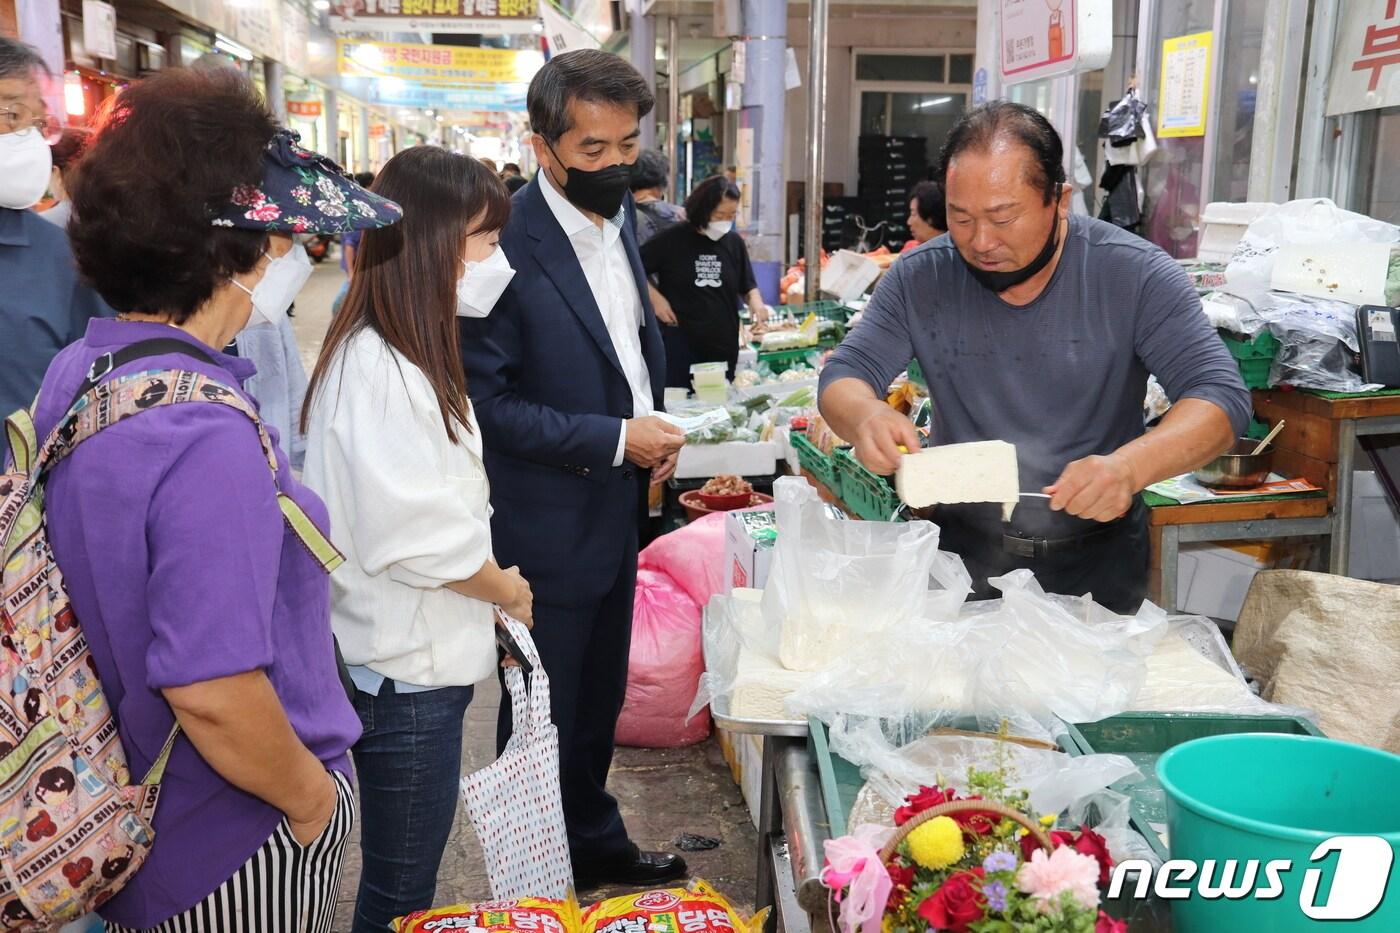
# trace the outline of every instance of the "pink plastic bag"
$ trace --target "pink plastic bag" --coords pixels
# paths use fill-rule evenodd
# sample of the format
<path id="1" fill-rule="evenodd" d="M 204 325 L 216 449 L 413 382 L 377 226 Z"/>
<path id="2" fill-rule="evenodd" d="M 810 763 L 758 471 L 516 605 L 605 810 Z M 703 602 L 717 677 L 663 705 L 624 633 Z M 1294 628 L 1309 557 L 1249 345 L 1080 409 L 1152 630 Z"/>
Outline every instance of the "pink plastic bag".
<path id="1" fill-rule="evenodd" d="M 711 731 L 708 710 L 690 719 L 686 718 L 704 668 L 701 632 L 701 608 L 675 581 L 661 571 L 642 569 L 638 573 L 626 695 L 616 734 L 617 744 L 634 747 L 669 748 L 691 745 L 706 739 Z"/>
<path id="2" fill-rule="evenodd" d="M 730 586 L 727 573 L 725 513 L 713 513 L 657 539 L 641 552 L 639 563 L 640 568 L 662 571 L 669 575 L 697 605 L 703 608 L 715 594 L 728 594 Z"/>

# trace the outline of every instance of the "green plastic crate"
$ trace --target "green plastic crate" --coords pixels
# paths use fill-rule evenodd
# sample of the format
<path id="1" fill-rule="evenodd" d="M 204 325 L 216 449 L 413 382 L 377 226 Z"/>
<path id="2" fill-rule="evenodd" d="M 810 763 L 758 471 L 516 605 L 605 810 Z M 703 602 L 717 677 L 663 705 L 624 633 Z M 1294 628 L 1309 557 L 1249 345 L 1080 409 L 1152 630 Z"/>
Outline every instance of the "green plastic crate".
<path id="1" fill-rule="evenodd" d="M 837 321 L 844 324 L 853 316 L 854 311 L 838 301 L 823 300 L 814 302 L 798 303 L 790 303 L 780 307 L 785 313 L 800 322 L 809 314 L 814 314 L 820 319 Z"/>
<path id="2" fill-rule="evenodd" d="M 1078 749 L 1067 749 L 1073 754 L 1110 753 L 1124 755 L 1139 767 L 1145 779 L 1137 783 L 1117 782 L 1112 788 L 1132 798 L 1131 821 L 1133 827 L 1163 860 L 1168 857 L 1168 847 L 1161 834 L 1166 830 L 1166 798 L 1156 774 L 1157 759 L 1169 749 L 1188 741 L 1209 736 L 1243 733 L 1276 733 L 1321 736 L 1321 732 L 1308 721 L 1295 717 L 1196 712 L 1127 712 L 1097 722 L 1072 724 L 1068 727 L 1070 740 Z"/>
<path id="3" fill-rule="evenodd" d="M 793 431 L 790 436 L 790 441 L 797 454 L 802 467 L 836 495 L 840 495 L 835 460 L 814 446 L 803 432 Z"/>
<path id="4" fill-rule="evenodd" d="M 874 474 L 858 462 L 849 448 L 841 448 L 834 453 L 840 488 L 839 495 L 848 508 L 862 519 L 872 521 L 889 521 L 901 504 L 897 494 L 887 479 Z"/>
<path id="5" fill-rule="evenodd" d="M 1279 348 L 1279 341 L 1268 331 L 1264 331 L 1251 339 L 1245 339 L 1221 331 L 1221 339 L 1237 362 L 1247 388 L 1260 389 L 1269 387 L 1269 375 L 1272 364 Z"/>
<path id="6" fill-rule="evenodd" d="M 811 354 L 822 352 L 820 347 L 815 346 L 787 350 L 769 351 L 759 351 L 757 357 L 758 363 L 762 366 L 766 366 L 774 375 L 778 375 L 800 364 L 805 364 Z"/>

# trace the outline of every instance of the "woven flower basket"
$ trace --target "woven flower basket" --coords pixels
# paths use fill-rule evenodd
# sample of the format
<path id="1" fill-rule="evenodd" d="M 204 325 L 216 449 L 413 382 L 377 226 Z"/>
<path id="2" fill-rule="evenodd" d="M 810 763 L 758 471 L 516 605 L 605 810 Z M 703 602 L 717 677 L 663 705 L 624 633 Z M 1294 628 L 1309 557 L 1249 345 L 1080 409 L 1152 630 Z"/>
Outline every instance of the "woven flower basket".
<path id="1" fill-rule="evenodd" d="M 919 814 L 898 828 L 881 852 L 881 861 L 887 864 L 895 855 L 899 847 L 917 827 L 939 816 L 949 816 L 956 813 L 973 812 L 991 813 L 1017 822 L 1026 829 L 1035 840 L 1048 854 L 1053 850 L 1052 842 L 1038 823 L 1016 809 L 986 800 L 956 800 L 935 806 Z"/>

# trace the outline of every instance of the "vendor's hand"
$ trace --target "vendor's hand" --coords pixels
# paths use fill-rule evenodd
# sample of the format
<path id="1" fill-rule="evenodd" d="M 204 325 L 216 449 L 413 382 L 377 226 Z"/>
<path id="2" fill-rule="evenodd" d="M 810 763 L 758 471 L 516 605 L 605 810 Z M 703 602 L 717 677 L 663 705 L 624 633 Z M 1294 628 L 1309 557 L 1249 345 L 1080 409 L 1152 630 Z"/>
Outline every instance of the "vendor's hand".
<path id="1" fill-rule="evenodd" d="M 684 432 L 678 427 L 656 416 L 646 416 L 627 420 L 626 427 L 625 455 L 627 460 L 638 466 L 649 469 L 660 466 L 666 459 L 677 452 L 685 443 Z"/>
<path id="2" fill-rule="evenodd" d="M 323 777 L 307 794 L 304 805 L 297 808 L 295 813 L 288 811 L 285 815 L 288 827 L 297 843 L 304 848 L 308 847 L 326 831 L 334 814 L 338 798 L 336 782 L 329 772 L 324 772 Z"/>
<path id="3" fill-rule="evenodd" d="M 917 451 L 922 447 L 917 430 L 909 419 L 881 401 L 872 403 L 871 412 L 858 426 L 852 441 L 856 458 L 874 473 L 887 476 L 896 472 L 900 459 L 905 453 Z"/>
<path id="4" fill-rule="evenodd" d="M 663 484 L 674 475 L 678 461 L 678 453 L 673 453 L 654 468 L 651 477 L 651 485 L 657 486 Z"/>
<path id="5" fill-rule="evenodd" d="M 1124 457 L 1117 453 L 1104 456 L 1091 456 L 1069 464 L 1055 483 L 1042 489 L 1050 497 L 1050 508 L 1055 511 L 1063 511 L 1080 518 L 1101 522 L 1110 522 L 1123 516 L 1131 508 L 1133 496 L 1139 491 L 1130 465 Z"/>
<path id="6" fill-rule="evenodd" d="M 766 325 L 769 320 L 770 314 L 769 308 L 765 305 L 758 305 L 752 312 L 752 320 L 757 325 Z"/>
<path id="7" fill-rule="evenodd" d="M 527 628 L 533 628 L 533 595 L 531 586 L 523 577 L 518 567 L 503 568 L 502 573 L 506 576 L 510 594 L 498 604 L 507 615 L 525 624 Z"/>

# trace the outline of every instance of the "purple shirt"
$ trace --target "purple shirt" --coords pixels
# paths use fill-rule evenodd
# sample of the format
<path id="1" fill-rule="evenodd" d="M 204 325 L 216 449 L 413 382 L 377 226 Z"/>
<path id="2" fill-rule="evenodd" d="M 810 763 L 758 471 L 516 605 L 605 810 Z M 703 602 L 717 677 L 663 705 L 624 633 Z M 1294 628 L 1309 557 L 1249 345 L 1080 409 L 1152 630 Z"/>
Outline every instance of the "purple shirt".
<path id="1" fill-rule="evenodd" d="M 117 723 L 134 781 L 140 781 L 158 754 L 175 720 L 160 690 L 261 669 L 267 674 L 298 736 L 327 767 L 350 774 L 347 752 L 362 729 L 338 679 L 329 624 L 329 579 L 283 522 L 274 483 L 251 421 L 242 413 L 217 404 L 195 402 L 153 409 L 102 430 L 54 468 L 45 486 L 49 537 Z M 197 904 L 229 877 L 271 836 L 284 814 L 219 777 L 183 736 L 177 741 L 164 778 L 150 857 L 125 888 L 100 911 L 105 919 L 126 927 L 152 927 Z M 250 362 L 213 351 L 182 331 L 162 325 L 101 319 L 90 322 L 85 337 L 56 356 L 43 382 L 35 425 L 41 441 L 59 420 L 94 359 L 142 339 L 182 339 L 215 358 L 217 366 L 178 354 L 146 358 L 116 369 L 112 376 L 163 368 L 194 370 L 238 387 L 255 372 Z M 277 450 L 281 487 L 325 530 L 328 514 L 318 497 L 294 478 L 280 445 Z"/>

